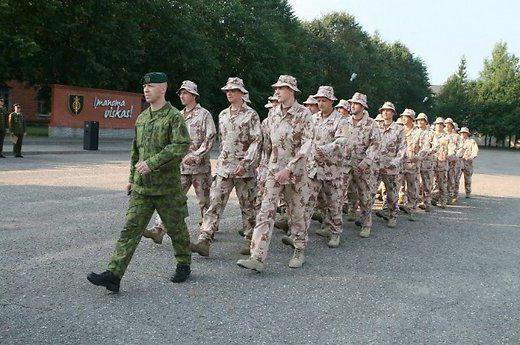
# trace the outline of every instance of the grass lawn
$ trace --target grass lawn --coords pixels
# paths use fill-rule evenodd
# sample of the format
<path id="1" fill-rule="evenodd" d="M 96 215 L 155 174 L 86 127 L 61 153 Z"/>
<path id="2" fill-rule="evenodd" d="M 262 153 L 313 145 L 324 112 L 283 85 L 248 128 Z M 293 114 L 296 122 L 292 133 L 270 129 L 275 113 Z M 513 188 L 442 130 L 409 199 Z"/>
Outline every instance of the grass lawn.
<path id="1" fill-rule="evenodd" d="M 49 133 L 49 130 L 48 125 L 44 124 L 28 124 L 26 128 L 28 137 L 29 136 L 44 137 L 48 137 Z"/>

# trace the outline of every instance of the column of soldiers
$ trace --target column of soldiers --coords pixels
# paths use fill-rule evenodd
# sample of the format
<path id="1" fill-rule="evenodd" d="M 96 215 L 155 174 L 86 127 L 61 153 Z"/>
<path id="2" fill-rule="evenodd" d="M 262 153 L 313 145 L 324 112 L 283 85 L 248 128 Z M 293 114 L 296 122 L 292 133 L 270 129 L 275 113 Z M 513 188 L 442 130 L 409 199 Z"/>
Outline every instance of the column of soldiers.
<path id="1" fill-rule="evenodd" d="M 457 135 L 455 125 L 451 119 L 436 118 L 431 128 L 426 114 L 415 115 L 413 109 L 405 109 L 394 122 L 398 112 L 391 102 L 384 102 L 376 119 L 370 118 L 367 96 L 357 92 L 348 100 L 341 100 L 334 106 L 337 99 L 331 86 L 323 85 L 301 105 L 295 98 L 300 92 L 296 78 L 283 74 L 272 86 L 274 93 L 265 106 L 269 113 L 262 123 L 257 112 L 249 104 L 249 94 L 242 79 L 231 76 L 222 88 L 230 105 L 218 116 L 220 147 L 215 174 L 211 177 L 210 153 L 216 137 L 216 131 L 211 114 L 199 104 L 199 93 L 195 82 L 184 81 L 177 92 L 184 107 L 180 112 L 163 99 L 168 83 L 165 73 L 155 72 L 143 76 L 144 95 L 151 106 L 140 115 L 137 121 L 128 189 L 130 200 L 126 223 L 106 272 L 88 274 L 89 281 L 115 292 L 119 291 L 120 281 L 143 234 L 161 244 L 165 233 L 170 236 L 178 264 L 172 282 L 183 282 L 190 276 L 191 252 L 208 257 L 232 189 L 238 197 L 243 224 L 238 233 L 246 239 L 238 252 L 249 257 L 237 261 L 238 266 L 260 272 L 264 270 L 278 210 L 284 210 L 287 220 L 286 233 L 280 240 L 294 251 L 287 265 L 292 268 L 302 267 L 305 262 L 310 225 L 316 211 L 320 210 L 322 225 L 315 233 L 326 238 L 328 247 L 333 248 L 340 246 L 343 229 L 342 212 L 357 218 L 360 238 L 370 237 L 372 230 L 372 214 L 377 192 L 383 197 L 382 210 L 375 214 L 386 219 L 388 228 L 396 228 L 399 211 L 406 213 L 408 220 L 415 221 L 418 207 L 430 213 L 433 204 L 443 208 L 457 202 L 459 178 L 464 175 L 466 196 L 471 197 L 472 163 L 478 153 L 478 147 L 464 126 Z M 187 214 L 185 194 L 192 185 L 195 190 L 201 213 L 197 240 L 191 244 L 184 219 Z M 145 229 L 155 210 L 158 214 L 153 229 Z"/>

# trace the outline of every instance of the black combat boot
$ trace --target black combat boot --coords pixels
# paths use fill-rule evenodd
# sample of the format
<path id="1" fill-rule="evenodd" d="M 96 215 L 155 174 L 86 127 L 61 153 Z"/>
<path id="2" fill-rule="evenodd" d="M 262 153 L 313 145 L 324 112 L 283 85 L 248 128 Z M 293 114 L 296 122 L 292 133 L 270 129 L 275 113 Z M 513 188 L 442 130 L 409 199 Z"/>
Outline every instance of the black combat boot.
<path id="1" fill-rule="evenodd" d="M 110 271 L 106 271 L 99 274 L 92 272 L 89 274 L 87 276 L 88 281 L 95 285 L 99 286 L 103 286 L 110 291 L 117 293 L 119 292 L 120 284 L 120 279 Z"/>
<path id="2" fill-rule="evenodd" d="M 176 266 L 176 269 L 175 274 L 172 276 L 170 280 L 174 283 L 180 283 L 186 281 L 189 276 L 191 272 L 191 270 L 190 265 L 180 264 Z"/>

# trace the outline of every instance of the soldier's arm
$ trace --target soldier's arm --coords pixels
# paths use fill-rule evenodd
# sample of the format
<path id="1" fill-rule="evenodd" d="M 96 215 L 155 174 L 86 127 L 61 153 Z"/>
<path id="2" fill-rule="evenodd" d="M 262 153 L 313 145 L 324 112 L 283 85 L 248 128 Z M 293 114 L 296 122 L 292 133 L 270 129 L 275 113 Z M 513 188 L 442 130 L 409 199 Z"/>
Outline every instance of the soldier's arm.
<path id="1" fill-rule="evenodd" d="M 255 111 L 251 111 L 250 134 L 253 139 L 249 146 L 243 159 L 240 164 L 244 169 L 248 170 L 250 169 L 259 162 L 259 155 L 261 151 L 260 149 L 260 145 L 262 141 L 262 135 L 259 116 Z"/>
<path id="2" fill-rule="evenodd" d="M 404 133 L 404 130 L 401 129 L 398 135 L 397 147 L 397 151 L 396 156 L 393 160 L 392 163 L 393 166 L 398 167 L 401 165 L 404 159 L 406 152 L 407 146 Z"/>
<path id="3" fill-rule="evenodd" d="M 373 163 L 378 157 L 380 152 L 380 147 L 381 137 L 380 130 L 375 122 L 371 128 L 370 138 L 370 142 L 368 147 L 366 151 L 366 156 L 361 163 L 364 163 L 371 167 Z"/>
<path id="4" fill-rule="evenodd" d="M 305 124 L 304 122 L 300 149 L 292 160 L 288 163 L 286 167 L 289 171 L 293 172 L 301 165 L 305 165 L 307 158 L 310 154 L 312 149 L 313 137 L 313 123 L 311 115 L 309 111 L 304 118 Z"/>
<path id="5" fill-rule="evenodd" d="M 133 183 L 134 181 L 135 170 L 136 170 L 135 166 L 138 162 L 139 158 L 139 153 L 137 145 L 137 139 L 136 141 L 137 136 L 137 132 L 135 128 L 134 129 L 134 138 L 132 142 L 131 156 L 130 171 L 129 179 L 129 183 Z"/>
<path id="6" fill-rule="evenodd" d="M 422 160 L 424 159 L 430 154 L 431 150 L 431 145 L 428 136 L 421 132 L 420 137 L 419 144 L 420 146 L 419 151 L 416 155 Z"/>
<path id="7" fill-rule="evenodd" d="M 205 138 L 198 149 L 190 154 L 192 155 L 197 156 L 203 156 L 210 153 L 215 141 L 216 137 L 216 128 L 211 114 L 207 111 L 205 122 Z"/>
<path id="8" fill-rule="evenodd" d="M 156 170 L 165 164 L 173 160 L 177 160 L 180 161 L 187 153 L 190 143 L 190 137 L 183 118 L 179 112 L 177 111 L 173 118 L 169 135 L 169 144 L 164 147 L 160 152 L 146 160 L 148 167 L 152 170 Z"/>
<path id="9" fill-rule="evenodd" d="M 13 114 L 11 114 L 13 113 L 9 114 L 8 119 L 9 128 L 12 129 L 13 125 Z"/>

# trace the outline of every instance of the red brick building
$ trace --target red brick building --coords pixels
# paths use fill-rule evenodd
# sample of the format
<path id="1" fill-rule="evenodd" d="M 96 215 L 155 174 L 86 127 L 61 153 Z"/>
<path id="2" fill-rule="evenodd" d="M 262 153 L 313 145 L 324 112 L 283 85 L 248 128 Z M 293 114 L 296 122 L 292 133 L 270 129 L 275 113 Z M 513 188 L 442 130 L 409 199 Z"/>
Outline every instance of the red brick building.
<path id="1" fill-rule="evenodd" d="M 22 111 L 27 121 L 32 122 L 49 122 L 50 116 L 46 110 L 49 109 L 49 104 L 45 104 L 45 101 L 40 101 L 38 98 L 38 94 L 39 88 L 37 87 L 31 86 L 26 83 L 15 81 L 8 81 L 4 84 L 0 84 L 0 97 L 3 97 L 6 101 L 6 105 L 9 111 L 13 111 L 13 105 L 19 103 L 22 107 Z"/>

